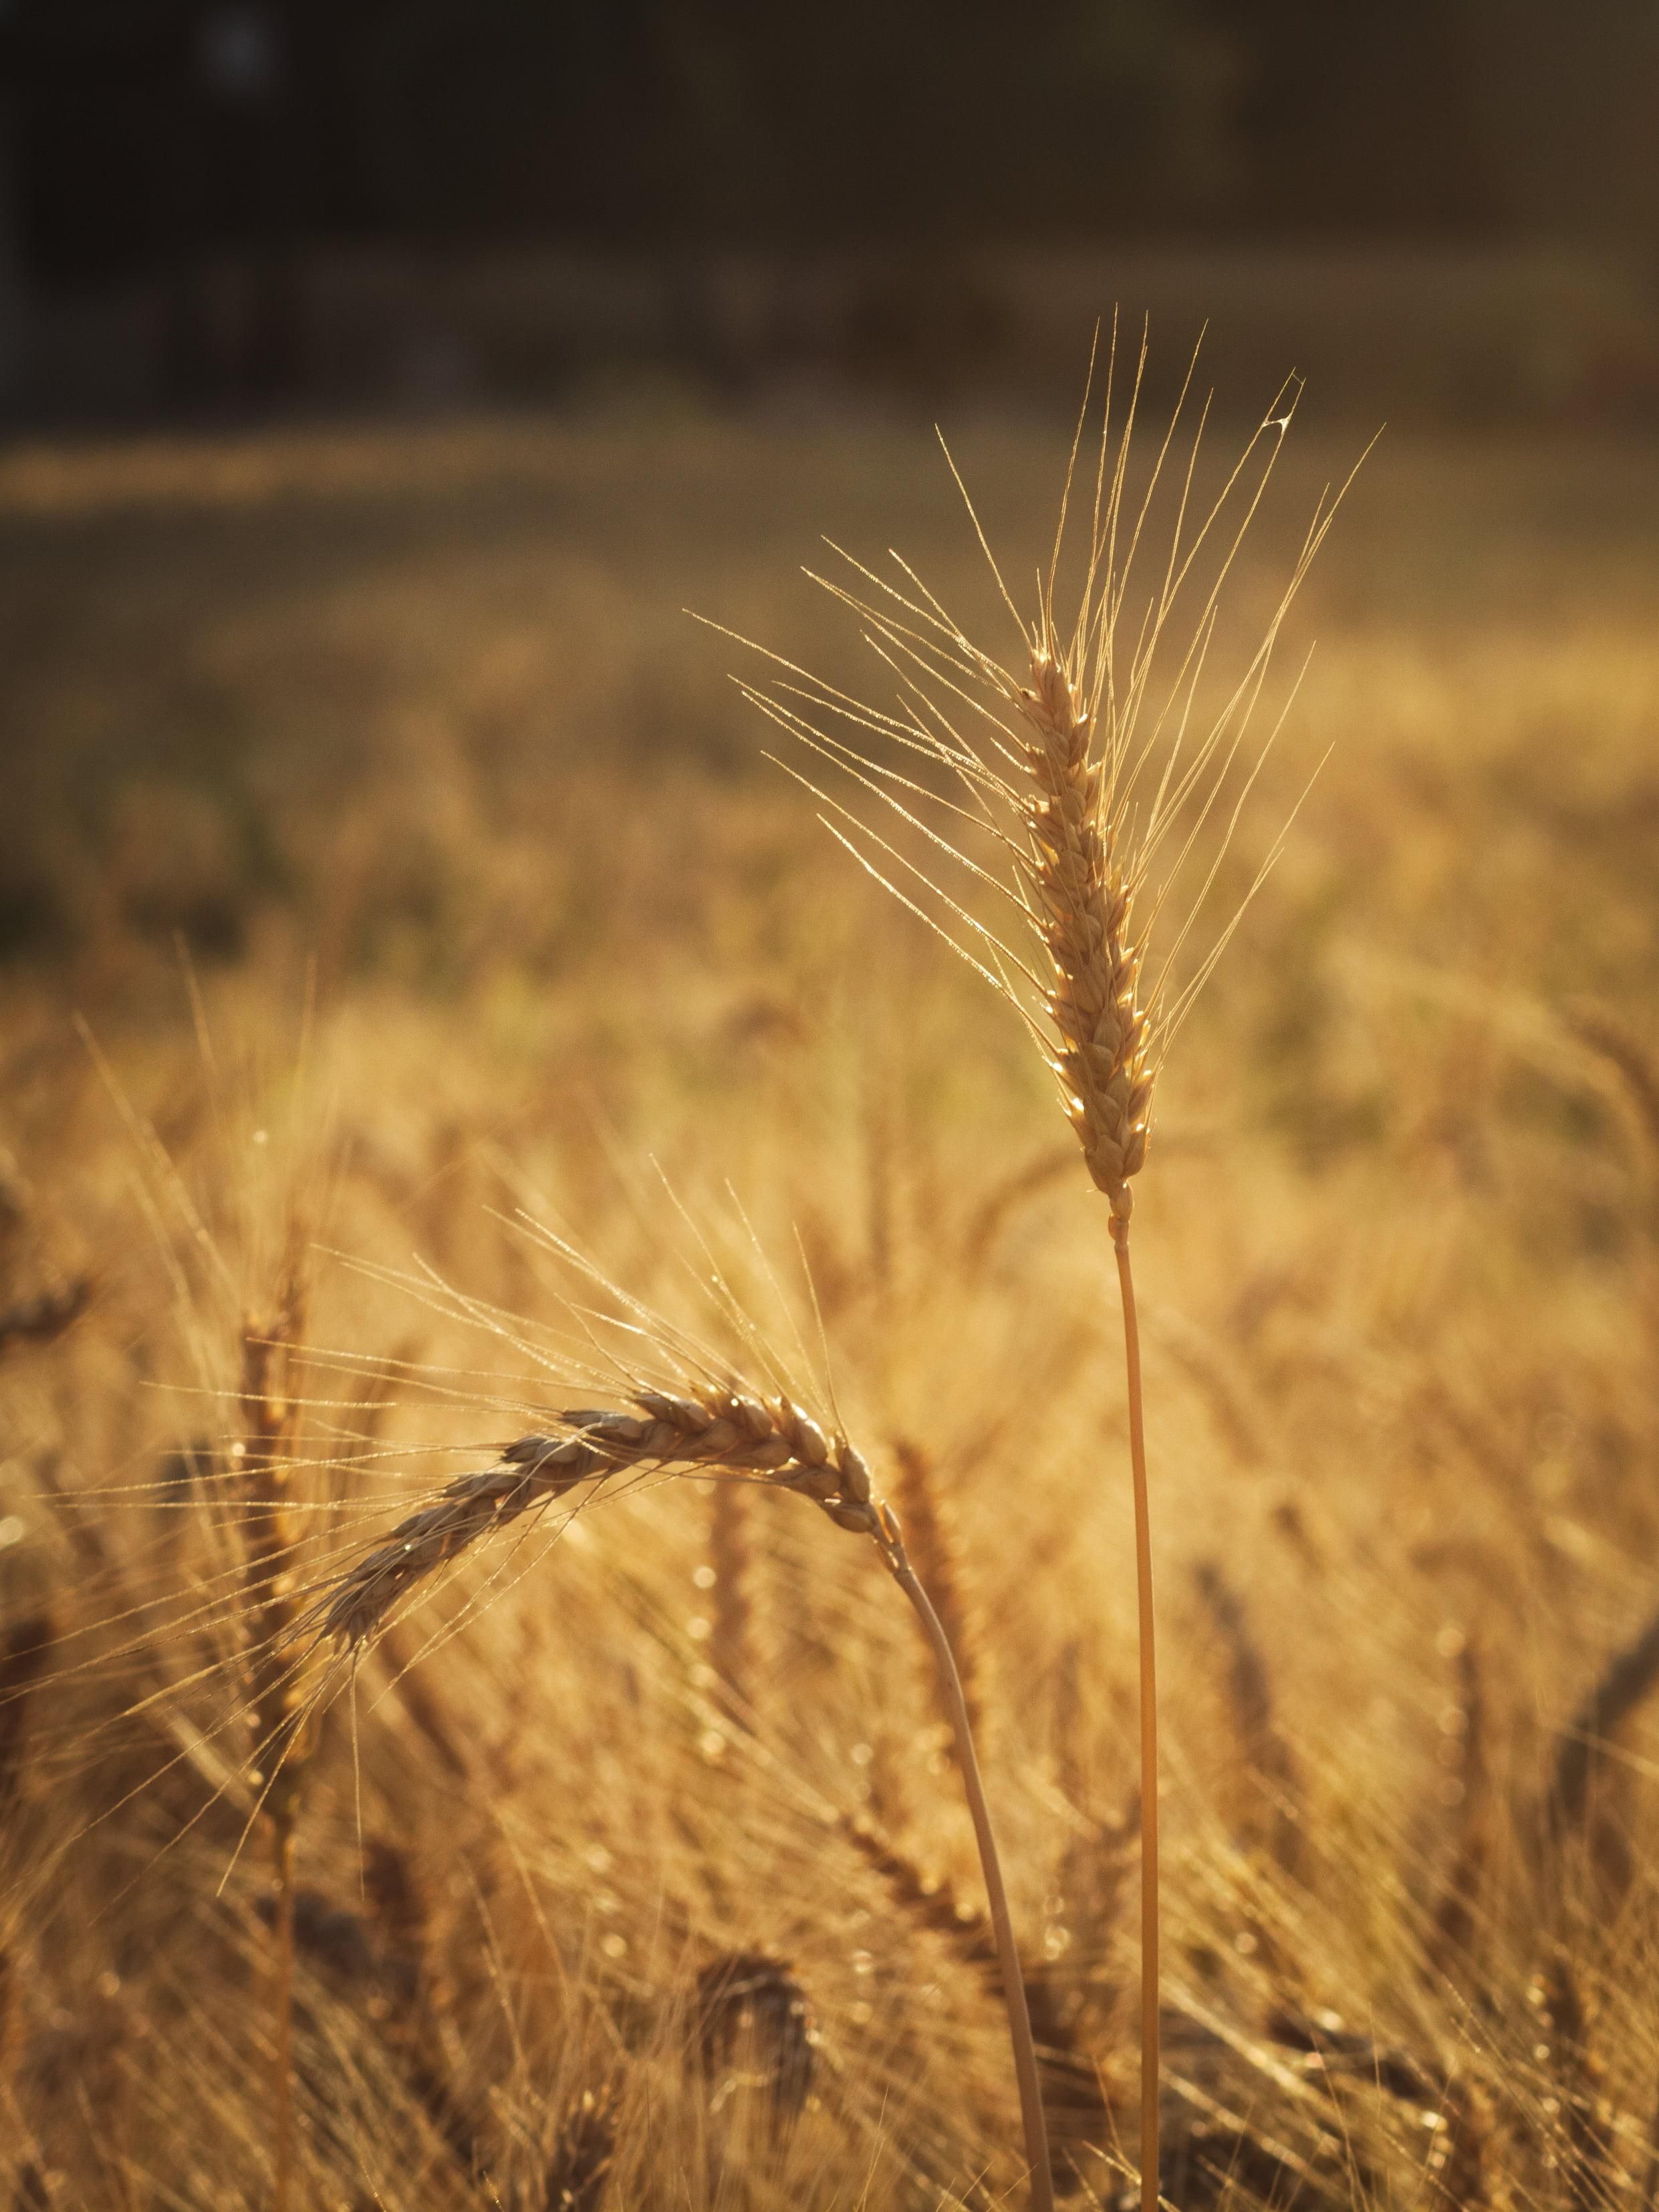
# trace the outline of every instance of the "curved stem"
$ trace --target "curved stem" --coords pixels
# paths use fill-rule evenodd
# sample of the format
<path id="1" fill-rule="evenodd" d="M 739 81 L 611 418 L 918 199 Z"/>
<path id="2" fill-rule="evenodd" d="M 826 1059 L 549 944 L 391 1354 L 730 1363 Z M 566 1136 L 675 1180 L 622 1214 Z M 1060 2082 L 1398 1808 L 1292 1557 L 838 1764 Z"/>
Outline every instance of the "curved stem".
<path id="1" fill-rule="evenodd" d="M 960 1772 L 973 1821 L 988 1900 L 1010 2028 L 1029 2164 L 1031 2212 L 1054 2212 L 1054 2200 L 1047 2132 L 1024 1983 L 958 1670 L 945 1630 L 898 1542 L 896 1525 L 889 1515 L 882 1547 L 890 1568 L 918 1615 L 931 1645 L 955 1733 Z"/>
<path id="2" fill-rule="evenodd" d="M 1159 2122 L 1160 2036 L 1159 2014 L 1158 1754 L 1151 1535 L 1138 1323 L 1129 1251 L 1127 1219 L 1115 1218 L 1112 1226 L 1121 1302 L 1127 1371 L 1136 1555 L 1139 1684 L 1141 1886 L 1141 2212 L 1158 2212 L 1159 2198 Z"/>

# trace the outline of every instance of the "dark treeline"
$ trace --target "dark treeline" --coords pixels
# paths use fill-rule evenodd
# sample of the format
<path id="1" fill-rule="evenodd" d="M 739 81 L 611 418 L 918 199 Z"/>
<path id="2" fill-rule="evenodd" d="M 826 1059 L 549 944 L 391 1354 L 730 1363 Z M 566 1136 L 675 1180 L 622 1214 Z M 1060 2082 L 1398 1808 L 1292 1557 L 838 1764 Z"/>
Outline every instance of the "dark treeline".
<path id="1" fill-rule="evenodd" d="M 37 285 L 107 279 L 216 237 L 510 239 L 624 244 L 686 238 L 810 246 L 912 237 L 1562 234 L 1651 251 L 1659 235 L 1648 139 L 1659 104 L 1659 7 L 1643 0 L 1423 0 L 1332 6 L 1329 0 L 0 0 L 4 187 L 16 257 Z"/>

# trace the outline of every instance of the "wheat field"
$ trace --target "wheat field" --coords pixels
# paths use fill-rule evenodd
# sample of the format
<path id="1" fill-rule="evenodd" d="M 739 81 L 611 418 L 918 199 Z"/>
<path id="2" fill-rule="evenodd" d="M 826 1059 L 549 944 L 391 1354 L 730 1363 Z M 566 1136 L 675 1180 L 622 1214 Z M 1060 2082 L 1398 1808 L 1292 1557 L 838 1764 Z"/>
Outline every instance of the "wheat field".
<path id="1" fill-rule="evenodd" d="M 1025 2203 L 1018 2112 L 972 1832 L 927 1656 L 867 1548 L 775 1488 L 650 1473 L 554 1499 L 430 1577 L 353 1659 L 307 1632 L 335 1577 L 439 1491 L 599 1388 L 614 1324 L 765 1366 L 865 1453 L 955 1641 L 1003 1850 L 1062 2198 L 1133 2203 L 1137 2154 L 1136 1645 L 1124 1395 L 1106 1214 L 1007 1010 L 826 837 L 730 679 L 753 670 L 686 608 L 868 691 L 868 651 L 801 574 L 828 538 L 872 560 L 895 544 L 993 636 L 996 597 L 931 431 L 902 419 L 724 419 L 658 409 L 569 423 L 505 420 L 15 448 L 0 459 L 8 807 L 0 828 L 0 2188 L 18 2208 L 331 2208 L 940 2207 Z M 1316 649 L 1212 894 L 1230 913 L 1298 799 L 1292 835 L 1181 1034 L 1135 1200 L 1162 1650 L 1164 2197 L 1175 2206 L 1653 2207 L 1659 2190 L 1659 448 L 1631 439 L 1386 436 L 1364 465 L 1284 631 L 1286 678 Z M 1066 458 L 1065 426 L 972 416 L 946 427 L 989 535 L 1017 578 L 1045 556 Z M 1242 636 L 1268 617 L 1316 499 L 1364 446 L 1313 395 L 1232 580 Z M 291 1849 L 294 1979 L 283 2062 L 275 1832 Z M 273 2184 L 279 2076 L 291 2095 L 291 2176 Z"/>

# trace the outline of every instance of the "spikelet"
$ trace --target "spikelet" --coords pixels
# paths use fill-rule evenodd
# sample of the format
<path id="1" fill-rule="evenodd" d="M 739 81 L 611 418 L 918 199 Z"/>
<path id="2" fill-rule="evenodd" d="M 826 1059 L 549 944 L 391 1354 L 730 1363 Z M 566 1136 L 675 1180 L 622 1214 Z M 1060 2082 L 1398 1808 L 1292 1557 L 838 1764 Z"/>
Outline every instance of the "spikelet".
<path id="1" fill-rule="evenodd" d="M 972 1633 L 955 1544 L 942 1506 L 930 1455 L 915 1442 L 900 1439 L 894 1443 L 894 1499 L 905 1530 L 907 1546 L 918 1577 L 938 1611 L 955 1653 L 971 1728 L 977 1741 L 982 1732 L 983 1711 L 979 1686 L 978 1646 Z"/>
<path id="2" fill-rule="evenodd" d="M 1480 1648 L 1460 1627 L 1443 1632 L 1441 1648 L 1455 1665 L 1455 1702 L 1449 1708 L 1457 1725 L 1443 1741 L 1453 1747 L 1458 1770 L 1455 1777 L 1461 1820 L 1456 1850 L 1435 1907 L 1429 1960 L 1438 1972 L 1470 1950 L 1479 1932 L 1480 1897 L 1493 1847 L 1495 1817 L 1492 1764 L 1487 1740 L 1489 1724 Z"/>
<path id="3" fill-rule="evenodd" d="M 863 1863 L 876 1874 L 898 1907 L 929 1934 L 942 1938 L 963 1962 L 980 1973 L 994 1975 L 997 1954 L 982 1911 L 963 1901 L 947 1881 L 927 1874 L 866 1817 L 843 1814 L 839 1821 L 840 1830 Z"/>
<path id="4" fill-rule="evenodd" d="M 1228 1691 L 1241 1758 L 1265 1815 L 1266 1841 L 1273 1859 L 1288 1872 L 1295 1872 L 1300 1856 L 1299 1818 L 1303 1787 L 1295 1759 L 1278 1724 L 1269 1668 L 1243 1601 L 1217 1562 L 1205 1559 L 1194 1569 L 1195 1583 L 1228 1654 Z"/>
<path id="5" fill-rule="evenodd" d="M 879 1533 L 866 1465 L 844 1437 L 832 1441 L 793 1401 L 709 1388 L 698 1396 L 642 1390 L 633 1400 L 638 1412 L 574 1410 L 559 1416 L 559 1432 L 527 1434 L 505 1447 L 495 1466 L 449 1484 L 437 1502 L 398 1523 L 385 1542 L 343 1577 L 313 1620 L 321 1634 L 361 1645 L 415 1584 L 483 1538 L 587 1482 L 627 1469 L 678 1468 L 755 1478 L 810 1498 L 841 1525 L 856 1533 Z"/>
<path id="6" fill-rule="evenodd" d="M 1624 1723 L 1659 1685 L 1659 1614 L 1650 1618 L 1635 1638 L 1614 1654 L 1561 1735 L 1552 1782 L 1542 1808 L 1540 1825 L 1547 1838 L 1559 1841 L 1583 1826 L 1589 1804 L 1593 1783 L 1610 1742 Z"/>
<path id="7" fill-rule="evenodd" d="M 1559 2151 L 1567 2203 L 1586 2212 L 1611 2202 L 1617 2186 L 1617 2168 L 1601 2096 L 1600 2069 L 1590 2047 L 1588 2024 L 1578 1980 L 1567 1947 L 1557 1943 L 1527 1993 L 1544 2040 L 1535 2048 L 1553 2076 L 1559 2100 Z"/>
<path id="8" fill-rule="evenodd" d="M 809 1998 L 789 1963 L 763 1953 L 723 1953 L 698 1972 L 691 2008 L 692 2039 L 686 2055 L 715 2103 L 735 2079 L 764 2091 L 773 2141 L 782 2141 L 794 2127 L 811 2093 L 815 2071 L 817 2033 Z"/>
<path id="9" fill-rule="evenodd" d="M 1149 1018 L 1139 1002 L 1140 956 L 1128 933 L 1133 891 L 1117 854 L 1121 826 L 1106 805 L 1106 764 L 1091 742 L 1095 718 L 1051 635 L 1044 634 L 1030 652 L 1030 684 L 1019 693 L 1024 727 L 1024 763 L 1031 789 L 1024 801 L 1032 861 L 1030 872 L 1037 927 L 1052 964 L 1054 981 L 1044 1003 L 1059 1048 L 1054 1066 L 1066 1088 L 1066 1109 L 1092 1179 L 1121 1218 L 1130 1211 L 1129 1181 L 1145 1164 L 1152 1090 Z"/>
<path id="10" fill-rule="evenodd" d="M 60 1337 L 87 1309 L 94 1288 L 90 1278 L 79 1278 L 60 1287 L 46 1290 L 0 1310 L 0 1353 L 21 1343 L 47 1344 Z"/>
<path id="11" fill-rule="evenodd" d="M 570 2104 L 561 2122 L 536 2198 L 527 2201 L 525 2212 L 597 2212 L 605 2193 L 617 2147 L 618 2086 L 614 2081 L 598 2090 L 586 2089 Z"/>
<path id="12" fill-rule="evenodd" d="M 1659 1157 L 1659 1063 L 1643 1041 L 1608 1009 L 1580 1002 L 1564 1009 L 1568 1027 L 1581 1041 L 1610 1064 L 1622 1079 L 1632 1110 L 1654 1154 Z"/>
<path id="13" fill-rule="evenodd" d="M 1021 1011 L 1049 1065 L 1092 1180 L 1123 1224 L 1150 1142 L 1155 1083 L 1168 1042 L 1236 924 L 1237 915 L 1178 988 L 1171 975 L 1266 750 L 1234 778 L 1285 613 L 1334 514 L 1336 501 L 1321 501 L 1266 635 L 1201 707 L 1221 593 L 1273 469 L 1296 398 L 1287 386 L 1207 509 L 1193 499 L 1202 419 L 1182 461 L 1174 461 L 1186 389 L 1138 499 L 1127 490 L 1130 443 L 1146 353 L 1143 344 L 1123 424 L 1113 423 L 1110 363 L 1091 510 L 1069 617 L 1057 618 L 1061 562 L 1085 423 L 1073 441 L 1054 549 L 1030 615 L 1019 612 L 981 530 L 978 535 L 1018 641 L 1006 659 L 976 644 L 898 556 L 896 584 L 849 558 L 853 585 L 817 580 L 848 608 L 899 684 L 892 708 L 868 705 L 771 654 L 785 677 L 768 688 L 744 683 L 743 693 L 811 755 L 843 774 L 896 821 L 890 836 L 800 775 L 824 806 L 825 825 L 879 880 Z M 1174 939 L 1149 974 L 1146 951 L 1153 924 L 1217 807 L 1222 828 Z M 1132 610 L 1130 591 L 1164 495 L 1175 505 L 1168 550 Z M 1006 935 L 978 910 L 1013 914 Z M 957 868 L 960 896 L 937 873 Z"/>

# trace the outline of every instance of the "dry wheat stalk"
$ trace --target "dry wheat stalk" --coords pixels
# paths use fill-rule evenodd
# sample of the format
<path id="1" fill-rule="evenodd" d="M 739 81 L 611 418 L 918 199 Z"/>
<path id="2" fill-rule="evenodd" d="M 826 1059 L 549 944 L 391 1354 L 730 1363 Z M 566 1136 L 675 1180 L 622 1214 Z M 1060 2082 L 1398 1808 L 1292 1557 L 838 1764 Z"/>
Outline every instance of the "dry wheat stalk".
<path id="1" fill-rule="evenodd" d="M 1129 1249 L 1133 1182 L 1147 1158 L 1157 1075 L 1170 1042 L 1237 922 L 1230 923 L 1178 988 L 1171 973 L 1215 875 L 1261 760 L 1238 779 L 1192 908 L 1155 973 L 1146 967 L 1149 934 L 1227 785 L 1259 701 L 1285 614 L 1336 511 L 1322 499 L 1267 633 L 1214 710 L 1198 707 L 1225 582 L 1264 491 L 1295 403 L 1287 386 L 1208 509 L 1193 501 L 1202 416 L 1185 459 L 1170 471 L 1176 508 L 1168 553 L 1135 612 L 1126 615 L 1131 579 L 1177 436 L 1187 387 L 1139 499 L 1127 490 L 1130 442 L 1147 351 L 1142 343 L 1124 422 L 1113 440 L 1114 336 L 1081 577 L 1065 621 L 1057 613 L 1060 569 L 1088 400 L 1073 441 L 1053 551 L 1029 617 L 1017 609 L 969 503 L 969 510 L 1017 637 L 1006 659 L 979 647 L 901 558 L 896 584 L 853 561 L 854 583 L 825 585 L 854 614 L 899 685 L 891 709 L 866 704 L 771 654 L 784 676 L 769 688 L 741 687 L 762 712 L 896 819 L 890 838 L 801 775 L 826 811 L 820 818 L 868 871 L 1017 1006 L 1046 1058 L 1095 1187 L 1107 1197 L 1122 1311 L 1135 1529 L 1142 1771 L 1141 2192 L 1144 2212 L 1158 2208 L 1158 1737 L 1152 1579 L 1139 1334 Z M 1164 641 L 1178 618 L 1185 634 L 1170 673 Z M 939 866 L 962 870 L 960 898 L 935 878 Z M 1012 916 L 1005 935 L 973 906 Z"/>
<path id="2" fill-rule="evenodd" d="M 299 1407 L 291 1389 L 291 1370 L 303 1333 L 304 1297 L 297 1233 L 291 1236 L 274 1316 L 267 1323 L 248 1322 L 243 1330 L 240 1404 L 246 1434 L 230 1447 L 241 1491 L 245 1593 L 248 1630 L 247 1686 L 254 1771 L 249 1775 L 270 1834 L 276 1890 L 274 2002 L 275 2021 L 274 2212 L 286 2212 L 294 2181 L 293 1995 L 295 1948 L 295 1843 L 307 1741 L 297 1673 L 287 1656 L 297 1615 L 292 1566 L 297 1539 L 289 1491 Z"/>

